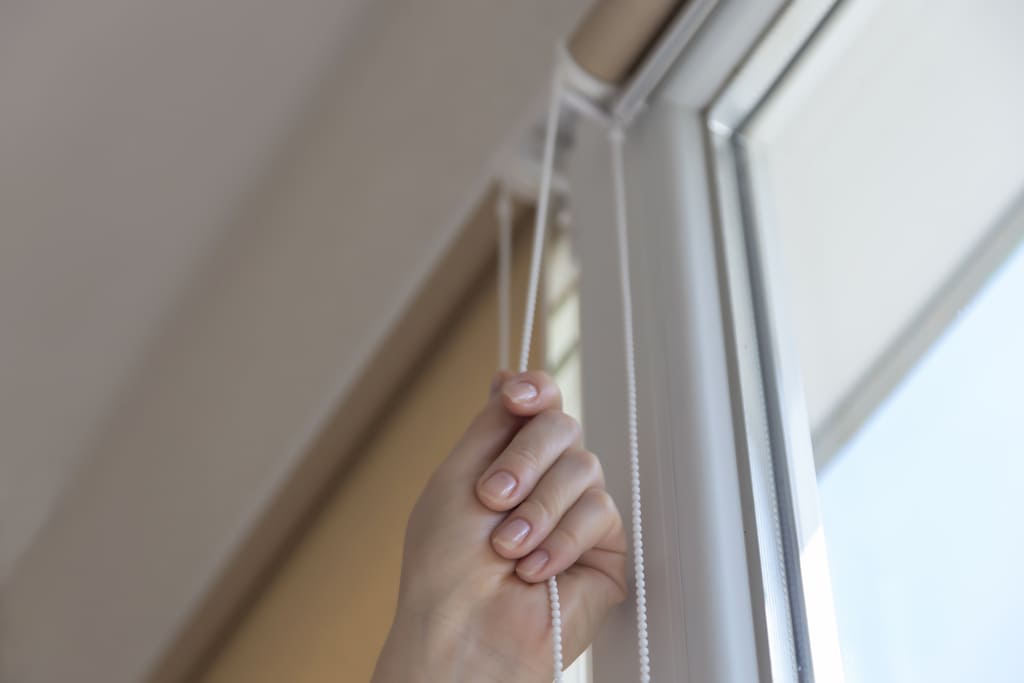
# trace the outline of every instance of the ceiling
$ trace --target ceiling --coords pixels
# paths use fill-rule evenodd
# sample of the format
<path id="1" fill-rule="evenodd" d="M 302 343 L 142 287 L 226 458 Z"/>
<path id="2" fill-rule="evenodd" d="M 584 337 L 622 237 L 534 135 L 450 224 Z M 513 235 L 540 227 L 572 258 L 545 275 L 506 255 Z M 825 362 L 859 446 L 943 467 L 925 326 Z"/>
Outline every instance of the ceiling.
<path id="1" fill-rule="evenodd" d="M 87 3 L 59 0 L 0 6 L 0 200 L 0 432 L 4 438 L 0 469 L 0 578 L 30 541 L 128 382 L 143 368 L 146 353 L 158 339 L 160 325 L 227 229 L 230 215 L 308 103 L 324 65 L 333 59 L 337 42 L 354 19 L 359 3 L 246 3 L 242 22 L 227 6 L 213 13 L 198 2 L 169 3 L 102 0 Z"/>

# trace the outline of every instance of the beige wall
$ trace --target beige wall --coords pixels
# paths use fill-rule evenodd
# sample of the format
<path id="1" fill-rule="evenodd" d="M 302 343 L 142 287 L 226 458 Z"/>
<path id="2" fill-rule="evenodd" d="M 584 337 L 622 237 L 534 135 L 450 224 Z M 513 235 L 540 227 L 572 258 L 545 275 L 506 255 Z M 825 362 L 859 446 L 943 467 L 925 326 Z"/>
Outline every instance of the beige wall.
<path id="1" fill-rule="evenodd" d="M 385 638 L 395 604 L 405 522 L 418 493 L 436 464 L 443 458 L 484 399 L 496 365 L 496 297 L 492 270 L 468 300 L 450 329 L 377 426 L 334 493 L 210 663 L 200 680 L 210 683 L 309 683 L 369 680 L 377 654 Z M 512 293 L 524 291 L 524 239 L 518 245 Z M 512 322 L 519 321 L 518 306 Z"/>

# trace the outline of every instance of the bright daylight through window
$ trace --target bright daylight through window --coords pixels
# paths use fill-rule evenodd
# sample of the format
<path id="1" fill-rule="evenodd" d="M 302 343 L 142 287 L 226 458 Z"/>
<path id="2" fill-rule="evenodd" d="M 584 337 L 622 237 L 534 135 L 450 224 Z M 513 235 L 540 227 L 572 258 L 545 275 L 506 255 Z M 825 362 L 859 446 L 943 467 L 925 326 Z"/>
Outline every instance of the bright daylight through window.
<path id="1" fill-rule="evenodd" d="M 1024 61 L 1024 7 L 1011 0 L 966 3 L 848 1 L 841 4 L 746 128 L 741 142 L 752 192 L 753 215 L 774 287 L 783 293 L 775 303 L 794 353 L 813 447 L 832 595 L 805 594 L 809 614 L 823 604 L 834 610 L 844 674 L 848 683 L 996 681 L 1021 681 L 1018 653 L 1024 609 L 1024 536 L 1019 529 L 1024 513 L 1024 295 L 1024 94 L 1018 69 Z"/>

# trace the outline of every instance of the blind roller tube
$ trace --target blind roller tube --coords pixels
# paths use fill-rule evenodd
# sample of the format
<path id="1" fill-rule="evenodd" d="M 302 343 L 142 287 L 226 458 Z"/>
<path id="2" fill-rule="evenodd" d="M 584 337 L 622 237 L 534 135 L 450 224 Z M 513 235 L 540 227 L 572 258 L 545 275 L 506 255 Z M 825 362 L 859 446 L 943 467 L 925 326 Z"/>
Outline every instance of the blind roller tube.
<path id="1" fill-rule="evenodd" d="M 589 11 L 568 41 L 568 51 L 578 66 L 592 76 L 606 83 L 617 85 L 625 81 L 668 21 L 686 0 L 599 0 Z"/>

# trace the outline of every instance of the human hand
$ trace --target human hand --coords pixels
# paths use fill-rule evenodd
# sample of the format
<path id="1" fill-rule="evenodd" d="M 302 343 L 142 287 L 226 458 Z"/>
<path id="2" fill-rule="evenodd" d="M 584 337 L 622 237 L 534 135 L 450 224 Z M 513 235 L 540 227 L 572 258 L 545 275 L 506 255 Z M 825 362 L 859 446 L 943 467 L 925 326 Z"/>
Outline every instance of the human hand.
<path id="1" fill-rule="evenodd" d="M 589 645 L 608 610 L 625 597 L 625 539 L 621 517 L 604 486 L 603 470 L 596 456 L 582 448 L 579 423 L 562 412 L 558 386 L 543 372 L 527 372 L 519 375 L 503 372 L 497 378 L 489 400 L 445 461 L 438 467 L 415 505 L 407 527 L 399 599 L 394 622 L 372 682 L 451 681 L 550 682 L 553 677 L 550 611 L 546 580 L 557 574 L 562 614 L 565 663 L 570 663 Z"/>

